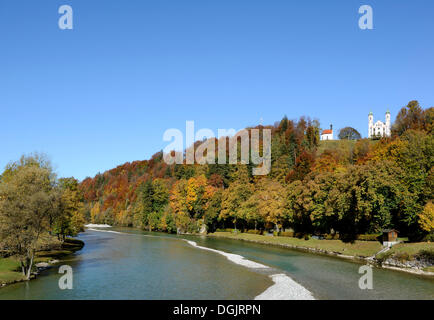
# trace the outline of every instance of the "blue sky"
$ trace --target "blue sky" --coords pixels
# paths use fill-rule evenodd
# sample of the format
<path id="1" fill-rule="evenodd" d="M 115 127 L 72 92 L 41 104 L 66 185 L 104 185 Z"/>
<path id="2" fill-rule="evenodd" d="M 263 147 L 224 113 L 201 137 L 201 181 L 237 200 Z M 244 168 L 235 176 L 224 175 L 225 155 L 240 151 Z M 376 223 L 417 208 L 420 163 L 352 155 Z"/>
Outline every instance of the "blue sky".
<path id="1" fill-rule="evenodd" d="M 336 129 L 351 125 L 367 136 L 368 114 L 372 110 L 376 119 L 384 119 L 385 110 L 390 109 L 393 120 L 400 108 L 415 98 L 425 107 L 434 106 L 434 2 L 430 0 L 301 1 L 277 0 L 168 0 L 119 1 L 81 0 L 44 1 L 0 0 L 0 168 L 24 153 L 36 151 L 47 153 L 55 165 L 59 176 L 73 176 L 82 179 L 129 161 L 146 159 L 168 144 L 161 139 L 165 130 L 171 128 L 185 129 L 185 120 L 194 120 L 196 129 L 241 128 L 260 123 L 271 124 L 287 115 L 291 120 L 304 115 L 319 119 L 324 129 L 332 123 Z M 372 5 L 374 12 L 374 30 L 360 30 L 358 26 L 358 8 L 364 4 Z M 58 29 L 58 7 L 69 4 L 74 9 L 74 30 Z"/>

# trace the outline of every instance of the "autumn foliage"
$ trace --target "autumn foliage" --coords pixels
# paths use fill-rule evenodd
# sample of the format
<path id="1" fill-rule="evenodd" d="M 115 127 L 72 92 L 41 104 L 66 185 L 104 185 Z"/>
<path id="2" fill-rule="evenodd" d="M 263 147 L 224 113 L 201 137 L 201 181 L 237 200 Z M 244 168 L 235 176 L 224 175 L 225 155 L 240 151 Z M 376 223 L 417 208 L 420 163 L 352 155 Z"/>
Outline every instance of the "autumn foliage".
<path id="1" fill-rule="evenodd" d="M 163 152 L 158 152 L 149 160 L 127 163 L 81 182 L 80 188 L 84 195 L 87 219 L 95 223 L 104 223 L 170 232 L 187 232 L 212 231 L 218 228 L 281 230 L 291 228 L 297 233 L 307 234 L 339 233 L 351 238 L 358 234 L 373 233 L 392 227 L 414 238 L 421 238 L 432 232 L 433 166 L 434 159 L 433 108 L 424 110 L 413 101 L 399 112 L 393 128 L 393 136 L 376 141 L 366 139 L 331 141 L 319 141 L 320 126 L 318 121 L 302 117 L 299 121 L 284 119 L 267 128 L 272 130 L 271 174 L 264 176 L 252 176 L 252 165 L 207 164 L 203 165 L 167 164 L 163 161 Z M 196 142 L 197 148 L 204 142 Z"/>

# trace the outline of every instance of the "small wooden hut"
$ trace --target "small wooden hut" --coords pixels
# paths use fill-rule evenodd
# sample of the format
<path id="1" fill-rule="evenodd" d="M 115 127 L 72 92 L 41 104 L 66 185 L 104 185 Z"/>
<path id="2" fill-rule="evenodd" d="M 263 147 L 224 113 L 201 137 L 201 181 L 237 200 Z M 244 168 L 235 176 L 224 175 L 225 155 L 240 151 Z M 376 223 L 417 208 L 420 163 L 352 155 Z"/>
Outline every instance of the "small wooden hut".
<path id="1" fill-rule="evenodd" d="M 387 242 L 388 243 L 393 243 L 397 242 L 398 235 L 398 231 L 394 229 L 385 229 L 387 230 L 383 230 L 383 234 L 382 239 L 383 239 L 383 243 Z"/>

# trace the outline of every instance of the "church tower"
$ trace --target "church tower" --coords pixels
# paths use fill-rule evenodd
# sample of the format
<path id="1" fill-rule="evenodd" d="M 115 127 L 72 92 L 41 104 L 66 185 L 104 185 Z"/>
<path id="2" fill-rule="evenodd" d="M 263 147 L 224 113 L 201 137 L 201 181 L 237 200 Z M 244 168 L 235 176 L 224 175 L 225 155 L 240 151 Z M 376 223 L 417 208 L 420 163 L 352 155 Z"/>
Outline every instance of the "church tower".
<path id="1" fill-rule="evenodd" d="M 385 116 L 386 132 L 386 136 L 390 137 L 391 135 L 391 121 L 390 117 L 391 118 L 390 112 L 388 109 Z"/>
<path id="2" fill-rule="evenodd" d="M 372 138 L 372 137 L 374 134 L 373 130 L 374 125 L 373 120 L 373 114 L 374 113 L 370 112 L 368 117 L 369 121 L 369 127 L 368 138 Z"/>

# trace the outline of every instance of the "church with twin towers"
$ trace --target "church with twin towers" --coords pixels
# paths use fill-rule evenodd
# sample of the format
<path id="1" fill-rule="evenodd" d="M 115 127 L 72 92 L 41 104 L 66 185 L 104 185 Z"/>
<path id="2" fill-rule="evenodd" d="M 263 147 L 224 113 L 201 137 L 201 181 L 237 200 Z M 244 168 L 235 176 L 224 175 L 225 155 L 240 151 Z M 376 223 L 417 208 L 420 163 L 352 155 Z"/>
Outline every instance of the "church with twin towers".
<path id="1" fill-rule="evenodd" d="M 368 136 L 369 138 L 382 137 L 390 137 L 391 135 L 391 116 L 389 111 L 387 111 L 385 115 L 385 122 L 383 122 L 379 120 L 374 123 L 374 117 L 372 112 L 370 112 L 368 117 L 369 121 L 369 131 Z"/>

